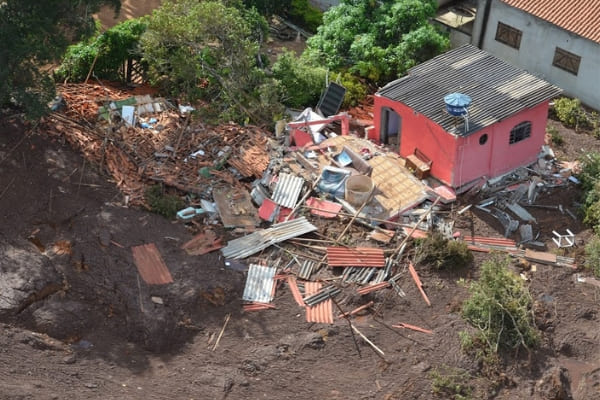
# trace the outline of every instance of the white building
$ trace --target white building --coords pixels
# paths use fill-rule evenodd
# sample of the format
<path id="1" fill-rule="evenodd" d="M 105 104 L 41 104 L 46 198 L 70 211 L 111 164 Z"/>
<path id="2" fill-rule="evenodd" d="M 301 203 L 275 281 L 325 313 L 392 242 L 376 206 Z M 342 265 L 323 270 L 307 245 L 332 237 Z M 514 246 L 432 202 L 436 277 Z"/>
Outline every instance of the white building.
<path id="1" fill-rule="evenodd" d="M 446 26 L 449 32 L 453 46 L 470 43 L 563 89 L 566 95 L 579 98 L 582 102 L 596 109 L 600 109 L 600 0 L 466 0 L 453 3 L 440 8 L 436 21 Z M 475 14 L 473 18 L 456 19 L 460 16 L 465 14 L 460 10 L 469 10 Z M 447 22 L 454 20 L 454 24 Z"/>

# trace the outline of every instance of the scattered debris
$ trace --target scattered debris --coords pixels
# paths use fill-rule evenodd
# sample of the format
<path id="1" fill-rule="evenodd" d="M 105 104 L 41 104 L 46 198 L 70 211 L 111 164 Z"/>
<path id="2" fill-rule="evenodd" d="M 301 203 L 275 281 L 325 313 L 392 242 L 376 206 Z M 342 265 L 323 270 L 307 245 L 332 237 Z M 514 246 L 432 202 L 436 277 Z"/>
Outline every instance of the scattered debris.
<path id="1" fill-rule="evenodd" d="M 400 324 L 392 325 L 392 327 L 397 328 L 401 328 L 410 329 L 416 331 L 425 333 L 429 334 L 433 334 L 433 331 L 419 327 L 417 326 L 404 323 L 398 323 Z"/>
<path id="2" fill-rule="evenodd" d="M 423 298 L 429 307 L 431 304 L 423 288 L 422 282 L 421 282 L 419 277 L 411 262 L 410 264 L 409 262 L 408 268 L 413 279 Z"/>

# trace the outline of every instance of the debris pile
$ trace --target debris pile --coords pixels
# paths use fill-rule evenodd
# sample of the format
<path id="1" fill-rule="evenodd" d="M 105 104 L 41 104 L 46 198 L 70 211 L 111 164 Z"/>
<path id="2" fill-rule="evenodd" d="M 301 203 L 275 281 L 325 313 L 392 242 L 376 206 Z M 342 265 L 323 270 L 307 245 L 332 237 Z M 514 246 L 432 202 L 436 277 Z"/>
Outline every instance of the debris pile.
<path id="1" fill-rule="evenodd" d="M 273 309 L 278 290 L 287 287 L 296 302 L 306 310 L 306 321 L 333 324 L 333 309 L 338 309 L 340 317 L 349 318 L 373 308 L 377 298 L 373 293 L 383 291 L 403 297 L 406 286 L 415 283 L 426 305 L 433 306 L 418 272 L 420 266 L 410 258 L 410 241 L 437 231 L 449 240 L 464 240 L 471 250 L 479 252 L 499 251 L 534 262 L 558 266 L 574 266 L 574 260 L 544 251 L 535 251 L 524 246 L 539 246 L 536 220 L 528 209 L 543 207 L 572 215 L 568 207 L 535 203 L 539 194 L 557 187 L 577 183 L 570 168 L 557 163 L 547 147 L 533 166 L 469 187 L 469 194 L 479 193 L 477 200 L 459 209 L 455 208 L 456 192 L 431 178 L 418 179 L 397 154 L 354 135 L 350 115 L 344 112 L 326 118 L 308 109 L 291 122 L 279 124 L 280 129 L 274 134 L 257 127 L 231 124 L 208 126 L 192 116 L 190 107 L 175 107 L 165 100 L 145 95 L 135 96 L 93 85 L 61 87 L 67 107 L 51 114 L 46 121 L 47 134 L 67 140 L 90 160 L 106 169 L 124 193 L 129 204 L 144 204 L 144 191 L 147 186 L 158 183 L 178 191 L 188 204 L 176 216 L 197 235 L 180 248 L 191 256 L 220 250 L 226 267 L 247 270 L 247 282 L 243 296 L 246 311 Z M 504 237 L 479 237 L 455 231 L 453 218 L 459 217 L 472 207 L 497 219 L 504 229 Z M 170 276 L 156 248 L 133 248 L 135 262 L 144 280 L 149 284 L 166 283 Z M 554 232 L 557 248 L 574 245 L 573 233 L 567 229 L 565 233 Z M 394 327 L 432 334 L 432 330 L 402 322 Z M 360 119 L 366 119 L 371 111 L 362 108 Z M 359 302 L 351 312 L 341 308 Z"/>

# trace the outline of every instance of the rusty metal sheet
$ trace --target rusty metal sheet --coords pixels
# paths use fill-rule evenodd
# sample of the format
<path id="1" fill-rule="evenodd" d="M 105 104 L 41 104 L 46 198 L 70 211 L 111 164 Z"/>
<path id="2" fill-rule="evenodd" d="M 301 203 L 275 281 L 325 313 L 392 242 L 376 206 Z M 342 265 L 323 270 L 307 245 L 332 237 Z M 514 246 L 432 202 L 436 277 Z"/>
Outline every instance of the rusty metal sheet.
<path id="1" fill-rule="evenodd" d="M 278 179 L 272 198 L 273 201 L 281 206 L 293 209 L 295 207 L 304 184 L 304 179 L 295 175 L 284 173 L 279 173 Z"/>
<path id="2" fill-rule="evenodd" d="M 181 249 L 185 250 L 187 254 L 192 255 L 202 255 L 219 249 L 223 247 L 222 241 L 222 237 L 218 237 L 214 231 L 210 230 L 206 230 L 206 231 L 195 236 L 190 240 L 182 245 Z"/>
<path id="3" fill-rule="evenodd" d="M 327 247 L 327 257 L 328 265 L 333 267 L 344 266 L 369 267 L 383 267 L 385 264 L 385 257 L 382 249 L 365 247 L 350 248 L 342 247 Z"/>
<path id="4" fill-rule="evenodd" d="M 307 322 L 326 323 L 333 324 L 332 300 L 330 299 L 318 304 L 312 307 L 306 306 L 306 318 Z M 309 296 L 317 293 L 321 288 L 321 283 L 317 282 L 305 282 L 305 296 Z"/>
<path id="5" fill-rule="evenodd" d="M 154 243 L 137 246 L 131 248 L 134 261 L 139 273 L 144 281 L 148 284 L 154 285 L 172 283 L 173 281 L 172 277 L 168 268 L 164 262 L 159 252 Z"/>
<path id="6" fill-rule="evenodd" d="M 305 306 L 303 299 L 298 287 L 297 282 L 295 277 L 291 275 L 287 277 L 287 281 L 293 296 L 298 305 L 303 306 Z"/>
<path id="7" fill-rule="evenodd" d="M 274 282 L 274 278 L 276 271 L 276 267 L 270 267 L 254 264 L 250 264 L 244 292 L 242 298 L 246 301 L 265 303 L 271 302 L 272 298 Z"/>

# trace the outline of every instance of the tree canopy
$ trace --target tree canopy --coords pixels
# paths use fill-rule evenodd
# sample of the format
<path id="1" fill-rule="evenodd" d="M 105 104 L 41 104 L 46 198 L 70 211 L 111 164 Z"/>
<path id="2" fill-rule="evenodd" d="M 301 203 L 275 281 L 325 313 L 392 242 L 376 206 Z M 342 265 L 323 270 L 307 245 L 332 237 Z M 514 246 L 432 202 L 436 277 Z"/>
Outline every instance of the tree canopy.
<path id="1" fill-rule="evenodd" d="M 448 39 L 436 31 L 427 19 L 434 16 L 437 6 L 436 0 L 342 0 L 339 5 L 331 8 L 323 15 L 323 23 L 318 29 L 317 34 L 308 40 L 305 55 L 312 62 L 335 70 L 346 69 L 374 82 L 378 82 L 393 79 L 405 73 L 407 69 L 436 55 L 448 48 L 449 44 Z"/>
<path id="2" fill-rule="evenodd" d="M 259 43 L 266 34 L 267 26 L 265 20 L 253 9 L 230 7 L 219 1 L 167 0 L 150 17 L 147 29 L 140 41 L 144 61 L 148 64 L 150 81 L 154 84 L 160 85 L 172 95 L 189 100 L 202 99 L 209 101 L 214 110 L 217 106 L 222 119 L 228 116 L 233 120 L 239 120 L 240 113 L 261 120 L 265 120 L 259 114 L 274 110 L 269 110 L 272 98 L 278 96 L 269 89 L 276 86 L 268 84 L 263 71 L 259 67 Z"/>
<path id="3" fill-rule="evenodd" d="M 47 102 L 54 96 L 53 83 L 48 71 L 44 67 L 60 58 L 69 43 L 92 33 L 94 29 L 93 13 L 103 5 L 112 5 L 117 12 L 120 7 L 120 0 L 51 0 L 47 1 L 31 0 L 7 0 L 0 3 L 0 40 L 3 44 L 0 48 L 0 106 L 10 105 L 22 107 L 30 118 L 36 118 L 44 114 Z"/>

